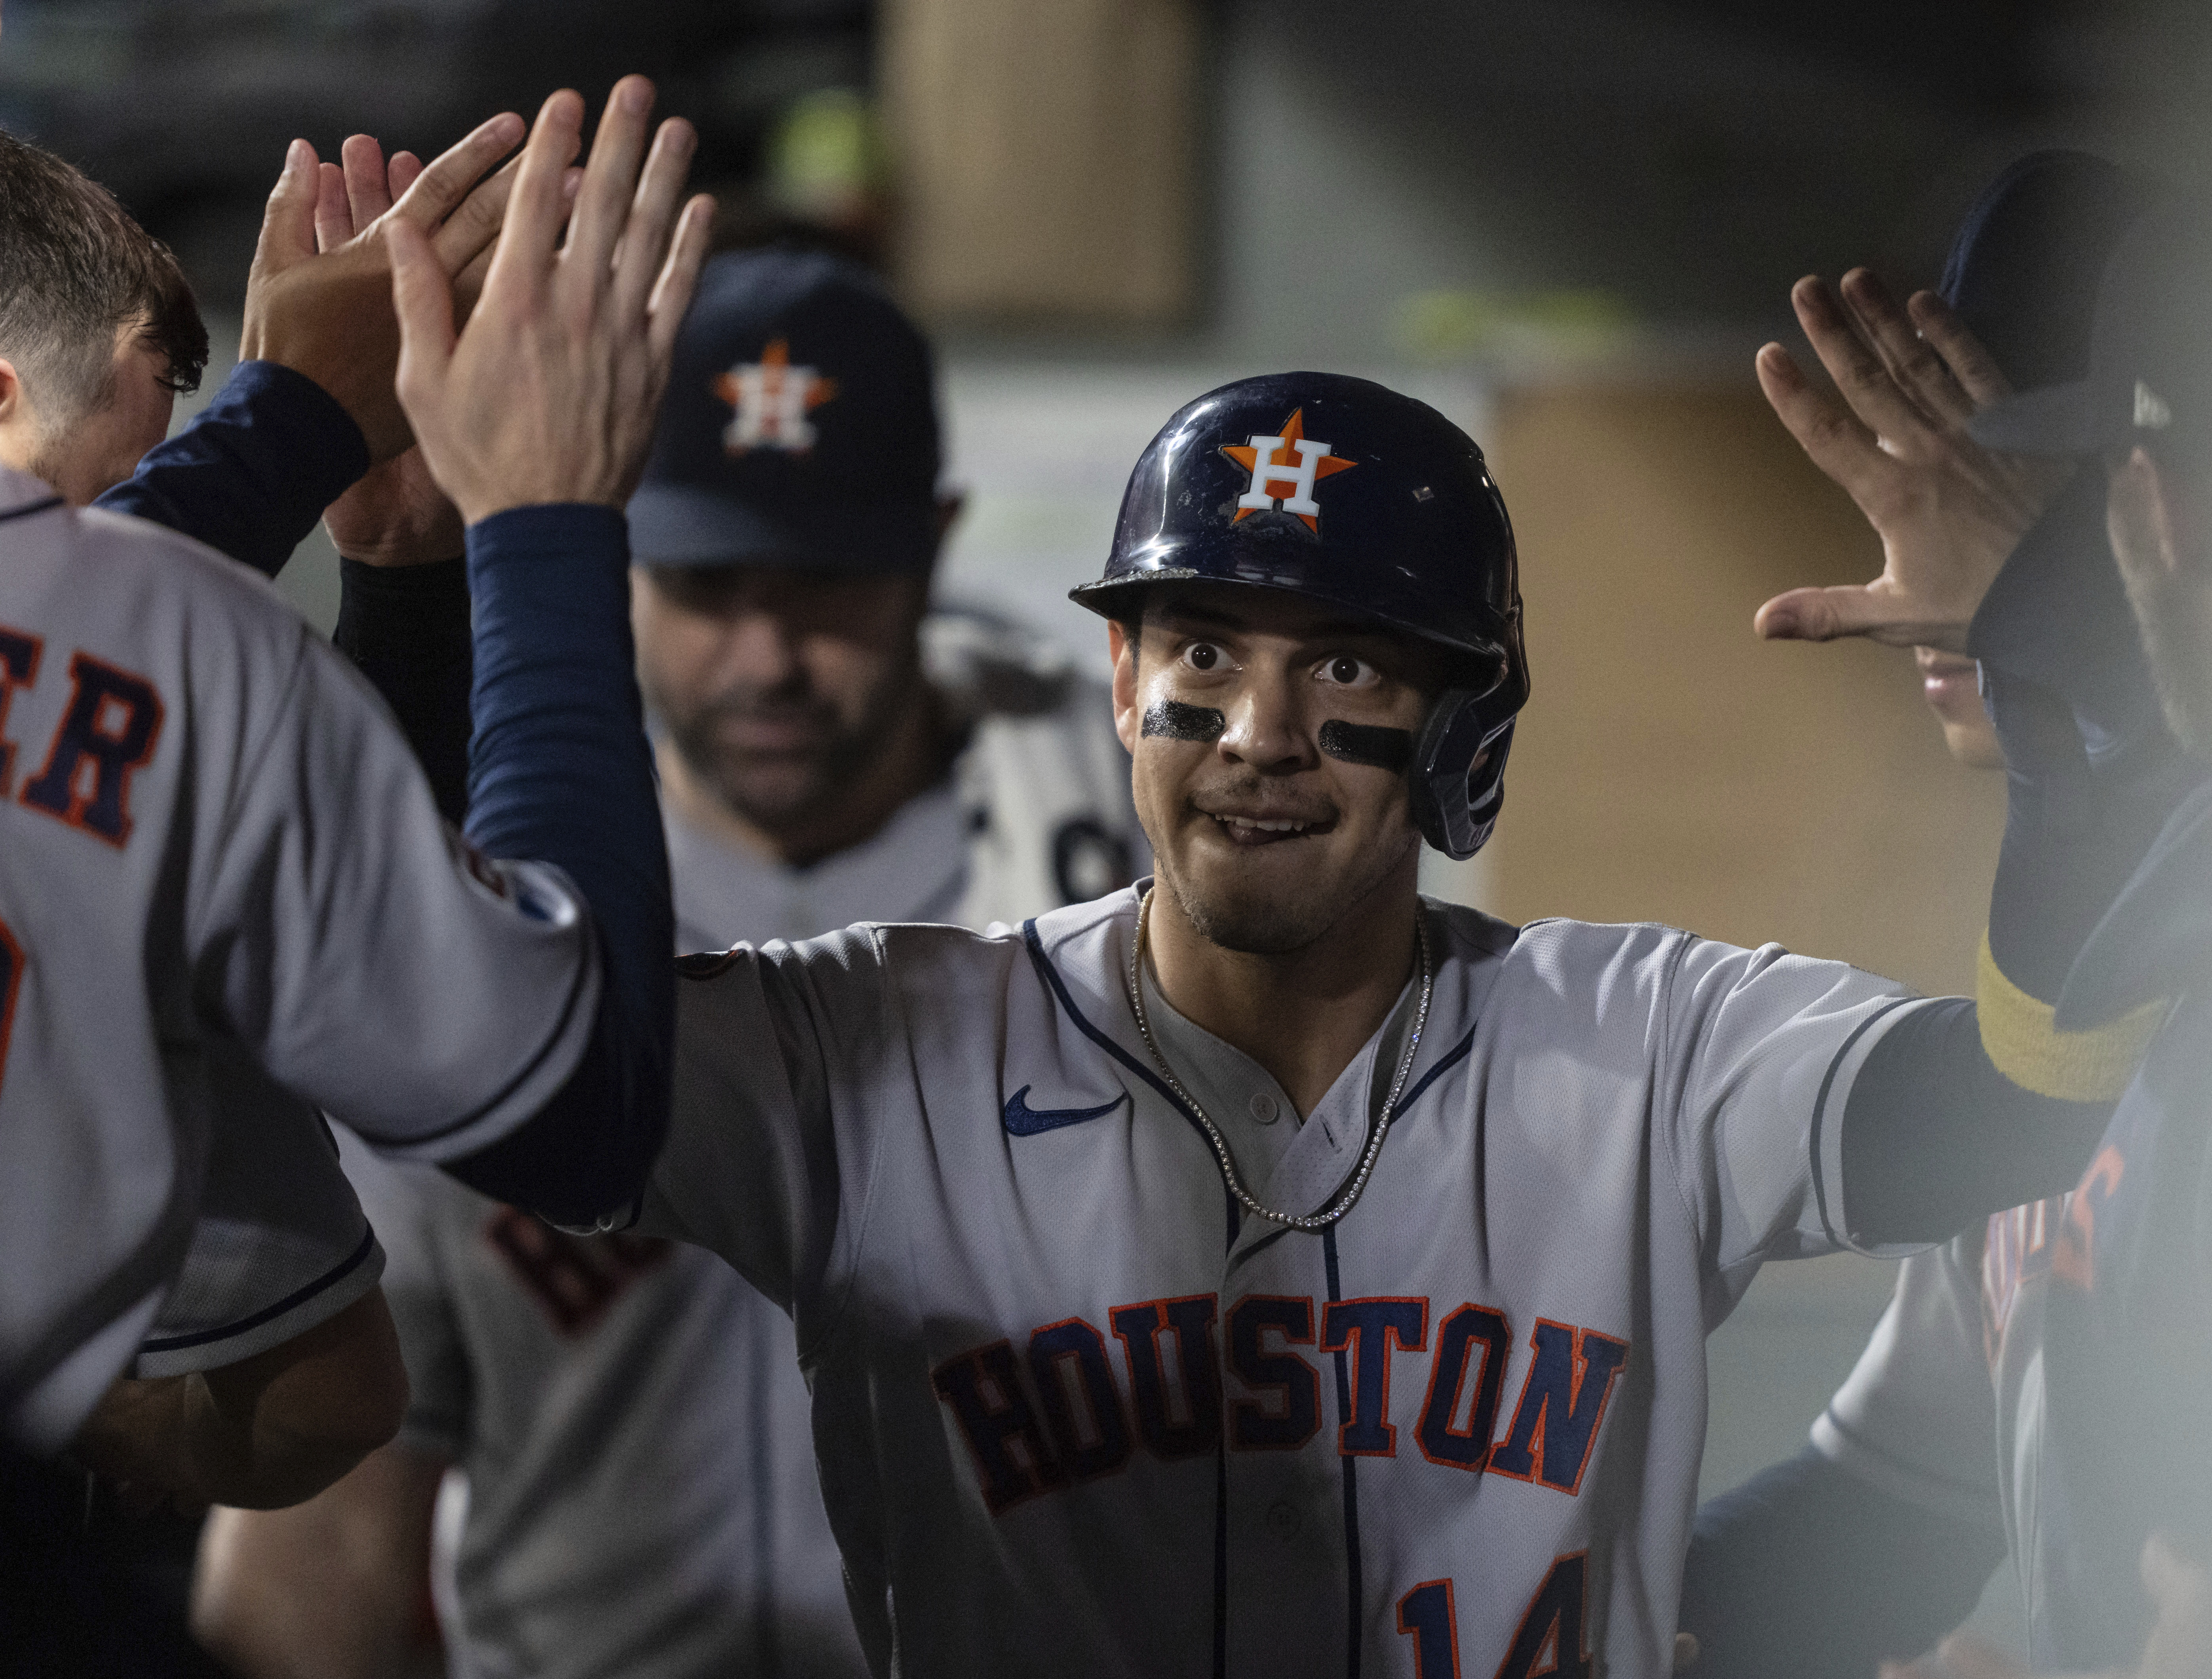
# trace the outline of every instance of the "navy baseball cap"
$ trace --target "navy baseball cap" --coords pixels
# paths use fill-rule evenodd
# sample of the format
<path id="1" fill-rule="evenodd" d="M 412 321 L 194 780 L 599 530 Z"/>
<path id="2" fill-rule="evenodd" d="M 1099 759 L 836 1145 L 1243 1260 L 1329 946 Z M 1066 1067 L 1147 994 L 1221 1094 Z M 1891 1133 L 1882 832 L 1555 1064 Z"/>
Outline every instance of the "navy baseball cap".
<path id="1" fill-rule="evenodd" d="M 2052 149 L 2025 155 L 2001 171 L 1978 195 L 1954 237 L 1938 289 L 2019 391 L 2085 378 L 2089 368 L 2092 327 L 2100 278 L 2122 235 L 2154 201 L 2148 181 L 2102 157 L 2081 150 Z"/>
<path id="2" fill-rule="evenodd" d="M 2198 447 L 2212 439 L 2212 222 L 2192 206 L 2168 198 L 2146 212 L 2122 237 L 2102 275 L 2095 306 L 2087 376 L 2022 392 L 1982 412 L 1970 424 L 1973 437 L 1989 447 L 2025 453 L 2085 456 L 2124 451 L 2138 442 L 2166 443 L 2185 438 Z"/>
<path id="3" fill-rule="evenodd" d="M 642 565 L 775 564 L 849 573 L 913 572 L 929 566 L 939 540 L 936 496 L 940 457 L 932 359 L 927 343 L 867 271 L 829 253 L 781 248 L 718 255 L 707 264 L 678 338 L 651 456 L 628 509 L 633 557 Z"/>

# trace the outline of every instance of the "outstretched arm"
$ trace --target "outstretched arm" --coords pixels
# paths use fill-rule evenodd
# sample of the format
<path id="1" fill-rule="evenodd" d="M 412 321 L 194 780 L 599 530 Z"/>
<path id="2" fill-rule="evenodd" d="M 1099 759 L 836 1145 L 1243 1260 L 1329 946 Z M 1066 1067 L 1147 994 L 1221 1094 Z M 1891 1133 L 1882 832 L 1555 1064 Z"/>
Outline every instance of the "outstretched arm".
<path id="1" fill-rule="evenodd" d="M 2197 777 L 2157 721 L 2125 601 L 2103 540 L 2100 484 L 2075 464 L 2004 455 L 1974 442 L 1967 422 L 2008 391 L 2001 374 L 1948 305 L 1923 292 L 1902 309 L 1869 273 L 1847 276 L 1840 300 L 1816 278 L 1800 282 L 1792 301 L 1842 400 L 1815 392 L 1777 344 L 1760 351 L 1758 371 L 1771 402 L 1811 458 L 1853 496 L 1884 542 L 1884 574 L 1868 586 L 1787 592 L 1761 607 L 1755 625 L 1767 637 L 1824 640 L 1845 635 L 1968 651 L 1979 659 L 2009 768 L 2008 818 L 1975 1002 L 1917 1011 L 1879 1043 L 1850 1095 L 1841 1145 L 1856 1240 L 1867 1244 L 1938 1241 L 1984 1213 L 2072 1187 L 2148 1036 L 2149 1010 L 2082 1032 L 2057 1032 L 2051 1007 L 2087 934 Z"/>
<path id="2" fill-rule="evenodd" d="M 398 1431 L 408 1390 L 392 1320 L 380 1291 L 374 1291 L 325 1322 L 273 1349 L 234 1364 L 186 1376 L 116 1382 L 78 1433 L 71 1450 L 88 1468 L 143 1494 L 172 1498 L 185 1505 L 274 1508 L 307 1500 L 337 1480 Z"/>
<path id="3" fill-rule="evenodd" d="M 568 1085 L 528 1127 L 452 1168 L 477 1189 L 571 1222 L 590 1222 L 630 1201 L 658 1149 L 666 1113 L 673 1004 L 667 868 L 629 636 L 627 533 L 621 512 L 642 466 L 679 325 L 703 259 L 709 200 L 680 201 L 693 140 L 688 124 L 665 123 L 647 148 L 652 84 L 631 76 L 615 87 L 569 214 L 566 169 L 580 143 L 581 99 L 565 91 L 547 100 L 528 143 L 479 302 L 458 334 L 451 278 L 419 227 L 397 221 L 389 228 L 402 341 L 397 384 L 430 474 L 465 520 L 476 653 L 468 836 L 493 855 L 560 859 L 594 909 L 607 982 L 591 1049 Z"/>

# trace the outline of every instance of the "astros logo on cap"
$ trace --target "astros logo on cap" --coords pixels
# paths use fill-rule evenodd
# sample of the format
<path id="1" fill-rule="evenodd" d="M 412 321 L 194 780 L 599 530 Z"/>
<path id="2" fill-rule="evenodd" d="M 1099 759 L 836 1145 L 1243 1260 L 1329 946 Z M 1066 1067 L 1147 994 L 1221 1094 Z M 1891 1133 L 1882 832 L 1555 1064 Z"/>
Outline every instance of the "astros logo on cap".
<path id="1" fill-rule="evenodd" d="M 755 448 L 772 448 L 794 453 L 808 453 L 818 438 L 809 415 L 836 395 L 836 382 L 808 366 L 791 366 L 787 340 L 779 337 L 764 346 L 759 362 L 738 364 L 714 380 L 714 393 L 733 407 L 733 417 L 721 435 L 726 451 L 736 456 Z"/>
<path id="2" fill-rule="evenodd" d="M 1296 515 L 1316 534 L 1321 509 L 1313 495 L 1317 482 L 1356 466 L 1357 463 L 1333 457 L 1332 445 L 1304 437 L 1301 409 L 1294 411 L 1277 435 L 1255 435 L 1246 445 L 1223 446 L 1219 452 L 1252 473 L 1248 490 L 1238 498 L 1232 524 L 1255 512 L 1277 508 Z M 1285 449 L 1295 452 L 1295 462 L 1281 459 Z M 1287 496 L 1273 493 L 1287 488 Z"/>

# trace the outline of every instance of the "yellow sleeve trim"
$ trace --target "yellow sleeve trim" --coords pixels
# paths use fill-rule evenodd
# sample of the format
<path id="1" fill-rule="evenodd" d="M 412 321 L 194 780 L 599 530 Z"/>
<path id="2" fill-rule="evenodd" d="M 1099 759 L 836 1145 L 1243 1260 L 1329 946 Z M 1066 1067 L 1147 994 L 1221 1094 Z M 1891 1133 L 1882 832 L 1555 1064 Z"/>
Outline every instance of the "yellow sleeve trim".
<path id="1" fill-rule="evenodd" d="M 2062 1031 L 2054 1026 L 2054 1008 L 2019 989 L 1999 970 L 1985 932 L 1979 948 L 1977 992 L 1978 1021 L 1982 1043 L 1993 1064 L 2013 1083 L 2039 1095 L 2071 1101 L 2111 1101 L 2121 1096 L 2169 1007 L 2164 999 L 2146 1003 L 2102 1026 L 2086 1031 Z"/>

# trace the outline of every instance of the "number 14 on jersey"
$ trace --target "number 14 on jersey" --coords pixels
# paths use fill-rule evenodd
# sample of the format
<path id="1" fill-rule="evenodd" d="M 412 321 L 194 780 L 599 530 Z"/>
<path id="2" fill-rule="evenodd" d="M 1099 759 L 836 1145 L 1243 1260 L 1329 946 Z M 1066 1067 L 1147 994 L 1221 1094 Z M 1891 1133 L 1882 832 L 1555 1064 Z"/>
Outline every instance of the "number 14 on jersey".
<path id="1" fill-rule="evenodd" d="M 1558 1558 L 1533 1598 L 1496 1674 L 1496 1679 L 1590 1679 L 1594 1665 L 1585 1643 L 1584 1625 L 1587 1585 L 1587 1554 L 1579 1552 Z M 1452 1580 L 1445 1579 L 1419 1584 L 1397 1600 L 1397 1630 L 1412 1640 L 1416 1679 L 1461 1679 L 1462 1671 Z"/>

